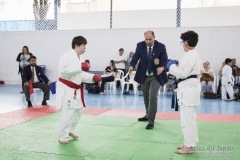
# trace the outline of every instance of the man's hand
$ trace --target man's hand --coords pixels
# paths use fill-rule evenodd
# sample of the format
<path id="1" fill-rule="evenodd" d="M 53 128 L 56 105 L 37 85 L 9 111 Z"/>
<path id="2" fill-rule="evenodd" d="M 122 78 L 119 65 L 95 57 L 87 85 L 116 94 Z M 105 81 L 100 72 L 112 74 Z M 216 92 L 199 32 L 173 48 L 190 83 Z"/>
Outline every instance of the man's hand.
<path id="1" fill-rule="evenodd" d="M 25 82 L 26 87 L 27 86 L 30 86 L 30 83 L 29 82 Z"/>
<path id="2" fill-rule="evenodd" d="M 131 66 L 128 71 L 130 76 L 131 72 L 132 74 L 133 68 L 133 67 Z"/>
<path id="3" fill-rule="evenodd" d="M 51 84 L 51 82 L 49 80 L 47 84 L 50 86 Z"/>
<path id="4" fill-rule="evenodd" d="M 158 67 L 157 70 L 157 75 L 159 75 L 164 71 L 164 67 Z"/>

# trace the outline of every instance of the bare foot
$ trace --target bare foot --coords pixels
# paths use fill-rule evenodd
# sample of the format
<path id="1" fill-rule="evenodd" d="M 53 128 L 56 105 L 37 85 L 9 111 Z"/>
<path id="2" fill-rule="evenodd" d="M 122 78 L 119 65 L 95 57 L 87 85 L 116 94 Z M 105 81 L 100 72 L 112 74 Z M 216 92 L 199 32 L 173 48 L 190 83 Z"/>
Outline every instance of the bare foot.
<path id="1" fill-rule="evenodd" d="M 75 139 L 80 138 L 78 136 L 72 133 L 69 133 L 69 136 Z"/>
<path id="2" fill-rule="evenodd" d="M 60 141 L 60 140 L 58 141 L 62 144 L 67 144 L 70 143 L 66 140 L 67 141 Z"/>
<path id="3" fill-rule="evenodd" d="M 181 149 L 178 150 L 174 153 L 181 154 L 192 154 L 194 151 L 194 147 L 190 147 L 182 146 Z"/>

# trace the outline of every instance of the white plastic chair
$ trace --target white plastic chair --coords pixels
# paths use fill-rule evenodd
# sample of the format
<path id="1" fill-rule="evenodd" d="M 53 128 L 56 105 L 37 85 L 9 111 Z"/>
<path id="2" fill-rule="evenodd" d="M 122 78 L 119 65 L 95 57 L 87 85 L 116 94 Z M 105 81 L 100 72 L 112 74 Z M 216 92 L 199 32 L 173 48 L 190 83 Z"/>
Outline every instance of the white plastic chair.
<path id="1" fill-rule="evenodd" d="M 110 82 L 106 82 L 105 87 L 107 90 L 110 89 L 114 90 L 113 91 L 113 94 L 117 93 L 116 92 L 116 85 L 117 81 L 120 81 L 120 86 L 121 84 L 121 79 L 123 78 L 124 72 L 122 70 L 118 70 L 116 77 L 115 77 L 114 81 Z"/>
<path id="2" fill-rule="evenodd" d="M 115 80 L 111 82 L 106 82 L 105 85 L 107 91 L 108 89 L 113 91 L 113 94 L 117 93 L 116 92 L 116 81 Z"/>
<path id="3" fill-rule="evenodd" d="M 36 106 L 36 103 L 38 99 L 37 96 L 38 98 L 37 92 L 40 91 L 40 95 L 42 98 L 42 90 L 39 88 L 33 88 L 34 94 L 33 92 L 33 96 L 34 102 L 33 102 Z"/>
<path id="4" fill-rule="evenodd" d="M 137 88 L 138 84 L 135 80 L 134 82 L 134 76 L 135 78 L 136 71 L 132 71 L 131 74 L 127 73 L 121 80 L 122 92 L 123 95 L 123 92 L 125 84 L 127 85 L 127 91 L 129 91 L 129 85 L 132 84 L 133 86 L 134 94 L 137 94 L 138 93 L 138 89 Z M 124 80 L 129 76 L 130 77 L 128 81 Z"/>
<path id="5" fill-rule="evenodd" d="M 121 83 L 123 76 L 124 78 L 124 72 L 121 70 L 117 70 L 117 74 L 114 80 L 116 86 L 116 82 L 119 81 L 120 81 L 121 88 L 124 88 L 124 85 L 123 87 Z"/>

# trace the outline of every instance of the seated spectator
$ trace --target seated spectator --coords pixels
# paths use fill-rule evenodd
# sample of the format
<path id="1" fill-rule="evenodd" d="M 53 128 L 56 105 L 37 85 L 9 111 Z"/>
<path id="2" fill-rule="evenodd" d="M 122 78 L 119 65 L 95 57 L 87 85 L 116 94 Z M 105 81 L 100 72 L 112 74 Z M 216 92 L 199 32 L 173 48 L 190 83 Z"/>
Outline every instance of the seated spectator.
<path id="1" fill-rule="evenodd" d="M 126 65 L 126 71 L 128 71 L 130 66 L 130 63 L 134 54 L 135 53 L 131 51 L 129 54 L 129 57 L 127 58 Z M 124 91 L 124 94 L 129 94 L 129 91 Z M 127 82 L 130 78 L 129 75 L 128 77 L 126 77 Z M 131 87 L 130 85 L 131 89 L 133 89 L 132 85 Z M 134 69 L 135 71 L 135 68 Z"/>
<path id="2" fill-rule="evenodd" d="M 222 73 L 223 67 L 225 66 L 225 62 L 223 62 L 218 74 L 218 80 L 217 84 L 218 82 L 217 95 L 221 96 L 221 89 L 222 83 L 221 85 Z"/>
<path id="3" fill-rule="evenodd" d="M 223 74 L 222 79 L 222 99 L 225 100 L 232 100 L 234 99 L 233 88 L 233 84 L 234 86 L 232 76 L 232 70 L 231 66 L 232 64 L 232 60 L 230 58 L 226 58 L 225 63 L 226 65 L 223 67 L 222 76 Z"/>
<path id="4" fill-rule="evenodd" d="M 239 82 L 240 71 L 239 68 L 236 64 L 236 60 L 234 57 L 232 60 L 232 65 L 231 66 L 233 71 L 232 74 L 233 75 L 235 84 Z"/>
<path id="5" fill-rule="evenodd" d="M 167 91 L 172 91 L 176 89 L 177 87 L 177 80 L 175 76 L 169 73 L 168 76 L 168 82 L 166 83 L 166 87 Z M 178 66 L 179 64 L 178 60 L 174 60 L 176 65 Z"/>
<path id="6" fill-rule="evenodd" d="M 114 60 L 111 60 L 109 64 L 110 65 L 106 67 L 104 71 L 104 73 L 105 74 L 101 75 L 102 79 L 101 86 L 100 94 L 104 94 L 104 87 L 106 82 L 111 82 L 115 80 L 116 75 L 117 71 Z"/>
<path id="7" fill-rule="evenodd" d="M 202 95 L 204 94 L 202 93 L 208 92 L 212 92 L 212 86 L 214 79 L 214 74 L 213 70 L 210 66 L 210 63 L 207 61 L 203 63 L 203 68 L 200 72 L 201 76 L 200 78 L 202 90 L 201 91 Z"/>
<path id="8" fill-rule="evenodd" d="M 121 76 L 125 76 L 126 72 L 126 63 L 127 57 L 124 53 L 124 49 L 122 48 L 120 48 L 119 51 L 118 55 L 115 61 L 115 63 L 117 70 L 122 70 L 124 74 L 124 75 Z M 117 88 L 119 88 L 121 86 L 120 81 L 117 81 Z"/>
<path id="9" fill-rule="evenodd" d="M 131 51 L 129 54 L 129 57 L 127 58 L 126 67 L 126 71 L 128 71 L 130 66 L 130 63 L 134 54 L 135 53 Z"/>
<path id="10" fill-rule="evenodd" d="M 44 93 L 43 102 L 42 100 L 42 105 L 47 105 L 46 100 L 49 100 L 50 86 L 51 83 L 42 71 L 41 67 L 36 65 L 36 58 L 35 56 L 31 56 L 29 60 L 30 64 L 24 67 L 23 74 L 24 90 L 26 98 L 26 101 L 28 101 L 28 107 L 32 107 L 32 104 L 30 100 L 30 90 L 31 84 L 33 88 L 40 88 Z M 41 82 L 44 81 L 45 83 Z"/>
<path id="11" fill-rule="evenodd" d="M 176 89 L 177 85 L 177 80 L 175 76 L 171 74 L 168 74 L 168 82 L 166 83 L 166 87 L 167 91 L 174 91 L 172 90 Z"/>

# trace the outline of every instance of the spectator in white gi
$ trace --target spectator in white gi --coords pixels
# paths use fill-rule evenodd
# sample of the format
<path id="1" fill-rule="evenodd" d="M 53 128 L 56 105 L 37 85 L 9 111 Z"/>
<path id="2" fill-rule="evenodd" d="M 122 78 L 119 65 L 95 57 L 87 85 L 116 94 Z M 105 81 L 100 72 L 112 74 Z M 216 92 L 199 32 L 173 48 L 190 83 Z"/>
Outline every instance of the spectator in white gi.
<path id="1" fill-rule="evenodd" d="M 234 99 L 233 92 L 234 78 L 232 74 L 232 70 L 231 66 L 232 64 L 232 60 L 230 58 L 226 58 L 225 60 L 225 64 L 227 64 L 223 67 L 222 74 L 222 99 L 225 100 L 232 100 Z"/>

